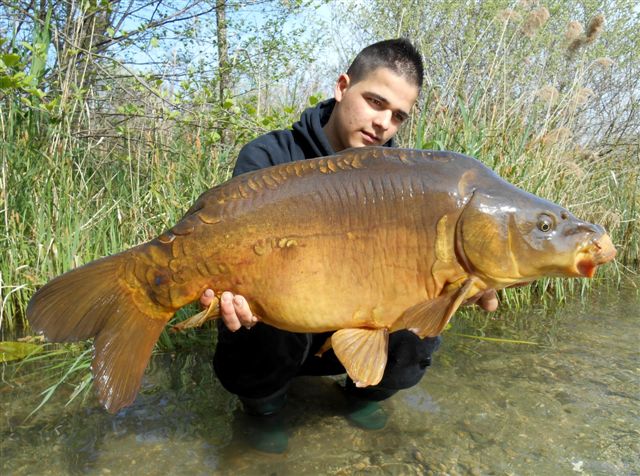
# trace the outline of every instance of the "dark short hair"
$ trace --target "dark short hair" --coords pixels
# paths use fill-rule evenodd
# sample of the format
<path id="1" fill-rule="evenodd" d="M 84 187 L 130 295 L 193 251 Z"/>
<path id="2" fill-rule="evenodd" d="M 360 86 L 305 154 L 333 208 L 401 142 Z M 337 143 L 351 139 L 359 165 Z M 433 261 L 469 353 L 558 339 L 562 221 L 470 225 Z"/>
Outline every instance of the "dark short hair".
<path id="1" fill-rule="evenodd" d="M 406 79 L 410 83 L 415 85 L 421 90 L 423 82 L 424 68 L 422 58 L 420 54 L 413 44 L 408 39 L 402 38 L 397 38 L 378 42 L 364 48 L 356 57 L 348 69 L 347 72 L 352 82 L 357 82 L 364 79 L 370 73 L 381 67 L 387 68 Z"/>

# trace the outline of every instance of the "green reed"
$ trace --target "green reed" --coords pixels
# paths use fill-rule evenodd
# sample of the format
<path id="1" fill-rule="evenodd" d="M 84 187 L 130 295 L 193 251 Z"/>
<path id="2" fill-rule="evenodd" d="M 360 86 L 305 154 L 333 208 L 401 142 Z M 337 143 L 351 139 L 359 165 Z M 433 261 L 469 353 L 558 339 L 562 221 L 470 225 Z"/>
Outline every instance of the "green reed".
<path id="1" fill-rule="evenodd" d="M 597 97 L 600 91 L 586 87 L 594 83 L 606 88 L 601 80 L 612 60 L 605 58 L 591 59 L 587 56 L 567 56 L 567 52 L 557 46 L 561 41 L 550 42 L 555 49 L 545 50 L 544 42 L 522 42 L 522 24 L 516 26 L 493 19 L 479 36 L 492 39 L 471 52 L 456 56 L 446 65 L 452 70 L 443 82 L 437 75 L 429 79 L 430 88 L 424 93 L 419 116 L 405 139 L 418 148 L 458 151 L 476 157 L 508 181 L 530 192 L 565 206 L 582 219 L 603 225 L 609 232 L 618 250 L 616 261 L 603 267 L 595 280 L 543 279 L 528 287 L 501 291 L 502 305 L 511 308 L 522 308 L 541 300 L 544 305 L 563 301 L 570 295 L 584 295 L 595 281 L 617 285 L 636 276 L 640 262 L 639 218 L 640 202 L 640 144 L 637 137 L 616 135 L 595 137 L 592 131 L 603 130 Z M 534 53 L 548 59 L 533 63 L 527 60 Z M 541 8 L 533 12 L 548 18 L 549 12 Z M 603 17 L 596 16 L 590 23 L 600 25 Z M 549 32 L 546 39 L 554 40 Z M 427 74 L 438 75 L 438 70 Z"/>
<path id="2" fill-rule="evenodd" d="M 29 129 L 11 122 L 11 113 L 5 115 L 5 127 L 0 148 L 4 192 L 1 243 L 4 251 L 0 266 L 2 305 L 0 323 L 3 333 L 25 328 L 24 313 L 29 299 L 36 289 L 54 276 L 98 257 L 120 251 L 155 236 L 176 221 L 201 192 L 229 177 L 234 153 L 222 149 L 198 147 L 193 138 L 172 142 L 170 146 L 129 137 L 103 147 L 72 140 L 59 129 L 39 126 L 40 139 L 33 139 Z M 638 173 L 632 162 L 639 157 L 617 162 L 568 156 L 565 148 L 534 143 L 532 129 L 521 122 L 504 119 L 502 131 L 490 122 L 478 100 L 466 103 L 460 100 L 436 121 L 423 119 L 423 136 L 417 139 L 417 147 L 455 150 L 475 155 L 509 181 L 529 191 L 566 205 L 577 215 L 607 227 L 620 251 L 618 262 L 605 267 L 598 276 L 610 283 L 620 282 L 626 272 L 633 273 L 638 259 L 637 217 L 638 209 Z M 533 289 L 540 295 L 562 300 L 569 294 L 584 293 L 588 285 L 585 280 L 541 280 Z M 505 305 L 526 306 L 533 297 L 530 288 L 504 293 Z"/>
<path id="3" fill-rule="evenodd" d="M 0 239 L 4 254 L 0 263 L 0 281 L 3 305 L 0 323 L 3 333 L 25 327 L 24 316 L 27 303 L 33 292 L 51 278 L 72 268 L 102 256 L 120 251 L 155 236 L 177 221 L 199 194 L 228 177 L 231 163 L 230 154 L 221 149 L 196 149 L 192 143 L 177 140 L 169 147 L 127 136 L 102 148 L 72 139 L 72 135 L 55 127 L 45 128 L 38 139 L 11 121 L 11 110 L 5 116 L 5 129 L 0 141 L 0 151 L 3 175 L 2 232 Z"/>

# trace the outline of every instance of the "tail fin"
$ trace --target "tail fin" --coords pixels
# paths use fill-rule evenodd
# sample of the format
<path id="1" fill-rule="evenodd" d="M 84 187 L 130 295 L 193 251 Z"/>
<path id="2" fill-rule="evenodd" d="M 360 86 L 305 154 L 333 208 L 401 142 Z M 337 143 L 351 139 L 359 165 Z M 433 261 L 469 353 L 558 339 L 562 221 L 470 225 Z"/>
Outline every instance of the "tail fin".
<path id="1" fill-rule="evenodd" d="M 173 310 L 163 308 L 149 298 L 141 287 L 133 285 L 125 280 L 125 266 L 134 259 L 135 250 L 125 252 L 98 260 L 68 272 L 52 280 L 34 294 L 27 308 L 27 317 L 32 327 L 51 341 L 75 341 L 94 337 L 94 350 L 92 369 L 100 401 L 110 413 L 114 413 L 133 402 L 139 389 L 144 371 L 148 363 L 153 347 L 165 325 L 173 314 Z"/>

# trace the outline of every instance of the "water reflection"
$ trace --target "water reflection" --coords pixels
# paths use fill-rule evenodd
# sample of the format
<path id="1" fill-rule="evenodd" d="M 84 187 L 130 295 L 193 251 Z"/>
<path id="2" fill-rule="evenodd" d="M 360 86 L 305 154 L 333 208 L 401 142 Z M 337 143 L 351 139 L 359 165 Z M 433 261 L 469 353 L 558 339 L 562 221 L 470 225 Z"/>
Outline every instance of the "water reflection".
<path id="1" fill-rule="evenodd" d="M 234 398 L 224 391 L 212 373 L 211 355 L 199 353 L 155 356 L 136 404 L 112 416 L 101 410 L 92 394 L 86 401 L 63 407 L 72 389 L 61 392 L 31 419 L 23 421 L 39 400 L 43 384 L 29 379 L 5 379 L 0 390 L 2 410 L 0 473 L 5 474 L 259 474 L 505 474 L 632 474 L 640 472 L 640 411 L 639 298 L 633 293 L 592 296 L 585 304 L 575 303 L 551 313 L 532 311 L 526 315 L 456 319 L 452 332 L 534 341 L 538 346 L 491 343 L 449 334 L 426 378 L 416 387 L 398 395 L 384 404 L 391 416 L 385 430 L 370 432 L 351 427 L 342 416 L 344 403 L 332 379 L 307 378 L 295 380 L 284 416 L 290 436 L 290 449 L 283 455 L 265 455 L 249 449 L 243 440 L 247 430 Z"/>

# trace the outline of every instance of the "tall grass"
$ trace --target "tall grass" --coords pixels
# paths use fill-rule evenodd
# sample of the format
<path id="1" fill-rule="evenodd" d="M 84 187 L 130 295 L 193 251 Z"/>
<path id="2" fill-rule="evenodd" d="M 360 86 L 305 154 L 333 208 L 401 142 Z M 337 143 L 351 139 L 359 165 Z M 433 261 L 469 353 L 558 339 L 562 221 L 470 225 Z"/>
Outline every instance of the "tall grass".
<path id="1" fill-rule="evenodd" d="M 34 130 L 18 123 L 12 110 L 4 110 L 0 141 L 4 196 L 1 244 L 3 252 L 0 268 L 0 280 L 3 304 L 0 313 L 1 332 L 12 332 L 25 325 L 23 318 L 28 300 L 36 289 L 54 276 L 101 256 L 119 251 L 149 239 L 175 223 L 200 193 L 229 177 L 232 156 L 223 149 L 196 147 L 196 137 L 178 138 L 165 148 L 156 142 L 143 140 L 139 137 L 123 137 L 119 142 L 102 146 L 73 139 L 73 134 L 55 127 Z"/>
<path id="2" fill-rule="evenodd" d="M 25 330 L 24 313 L 30 295 L 47 280 L 75 266 L 145 241 L 176 221 L 199 193 L 228 177 L 238 146 L 264 130 L 287 126 L 297 115 L 293 108 L 257 113 L 250 97 L 212 109 L 208 97 L 160 86 L 155 88 L 135 74 L 119 78 L 120 68 L 100 57 L 66 45 L 59 64 L 82 66 L 63 68 L 46 77 L 42 68 L 47 49 L 33 48 L 30 71 L 38 81 L 49 81 L 50 97 L 26 86 L 0 98 L 1 221 L 0 306 L 0 333 Z M 629 125 L 626 83 L 612 73 L 613 63 L 626 61 L 624 54 L 609 60 L 597 39 L 603 34 L 604 16 L 596 15 L 589 24 L 566 20 L 569 14 L 558 5 L 547 8 L 535 2 L 520 2 L 514 10 L 504 10 L 494 1 L 481 8 L 472 2 L 453 10 L 447 2 L 406 4 L 395 2 L 379 16 L 363 15 L 368 31 L 408 31 L 424 53 L 427 66 L 426 87 L 414 120 L 401 136 L 402 145 L 460 151 L 479 158 L 506 179 L 531 192 L 563 204 L 580 216 L 608 227 L 620 252 L 616 265 L 607 266 L 601 276 L 609 282 L 619 282 L 625 274 L 637 272 L 640 250 L 638 235 L 640 148 L 636 130 L 630 125 L 626 142 L 617 122 L 595 134 L 593 124 L 605 124 L 602 94 L 610 98 L 611 111 L 618 112 Z M 543 280 L 532 291 L 556 298 L 585 290 L 585 282 Z M 219 124 L 226 124 L 239 142 L 234 146 L 220 146 Z M 523 305 L 533 297 L 525 290 L 503 295 L 511 303 Z M 34 28 L 34 45 L 45 45 L 50 25 Z M 409 8 L 423 15 L 415 18 L 400 14 Z M 378 0 L 364 9 L 385 5 L 385 0 Z M 633 39 L 625 31 L 615 38 Z"/>
<path id="3" fill-rule="evenodd" d="M 13 111 L 5 111 L 0 148 L 5 192 L 3 230 L 0 243 L 4 250 L 0 268 L 2 303 L 0 322 L 3 334 L 25 329 L 24 314 L 28 300 L 37 288 L 53 277 L 98 257 L 120 251 L 153 237 L 175 222 L 201 192 L 229 177 L 234 155 L 229 150 L 199 147 L 197 137 L 185 137 L 163 147 L 139 137 L 123 137 L 121 142 L 102 147 L 71 139 L 72 135 L 57 128 L 34 131 L 16 122 Z M 608 227 L 620 251 L 617 265 L 605 267 L 599 278 L 612 283 L 618 282 L 626 271 L 634 274 L 638 258 L 637 214 L 640 207 L 638 195 L 638 168 L 625 161 L 588 157 L 567 150 L 567 143 L 542 141 L 531 125 L 512 108 L 499 113 L 483 106 L 483 97 L 479 94 L 471 98 L 456 98 L 455 103 L 446 106 L 434 99 L 435 93 L 431 92 L 417 130 L 415 147 L 454 150 L 478 157 L 509 181 L 529 191 L 566 205 L 577 215 Z M 585 292 L 587 281 L 543 280 L 532 289 L 505 292 L 503 298 L 508 306 L 525 306 L 536 294 L 558 300 L 570 294 Z M 32 138 L 32 132 L 41 133 L 40 138 Z M 171 345 L 165 335 L 163 343 Z"/>
<path id="4" fill-rule="evenodd" d="M 610 233 L 618 250 L 617 260 L 600 271 L 596 281 L 616 285 L 630 277 L 636 277 L 640 261 L 640 142 L 636 126 L 630 124 L 626 130 L 616 130 L 615 123 L 603 128 L 598 94 L 610 94 L 604 77 L 613 82 L 611 59 L 576 55 L 579 50 L 594 42 L 602 31 L 603 15 L 597 15 L 589 23 L 583 34 L 579 22 L 569 22 L 564 41 L 546 39 L 556 50 L 545 50 L 544 39 L 535 38 L 551 14 L 543 7 L 536 7 L 527 14 L 514 16 L 514 11 L 502 11 L 482 25 L 473 41 L 464 44 L 465 49 L 446 64 L 448 74 L 443 77 L 433 75 L 442 70 L 427 71 L 427 89 L 420 105 L 421 109 L 414 126 L 404 139 L 419 148 L 452 150 L 475 156 L 508 181 L 528 191 L 561 204 L 583 219 L 603 225 Z M 562 301 L 569 295 L 584 294 L 593 283 L 585 280 L 545 279 L 528 288 L 502 291 L 503 304 L 513 309 L 529 305 L 535 300 L 547 303 Z M 616 92 L 621 98 L 632 92 L 621 89 Z M 593 136 L 604 129 L 611 135 Z M 619 121 L 629 120 L 621 111 Z"/>
<path id="5" fill-rule="evenodd" d="M 25 329 L 24 314 L 28 300 L 36 289 L 55 276 L 98 257 L 122 250 L 149 239 L 175 223 L 200 193 L 229 177 L 235 153 L 229 149 L 202 146 L 197 135 L 158 140 L 140 135 L 125 135 L 118 141 L 89 142 L 75 139 L 70 130 L 25 122 L 17 111 L 4 109 L 0 141 L 3 193 L 3 231 L 0 242 L 4 250 L 0 264 L 0 287 L 2 298 L 0 325 L 3 334 Z M 429 91 L 414 133 L 415 147 L 454 150 L 478 157 L 506 179 L 527 190 L 563 204 L 585 219 L 603 224 L 611 233 L 620 252 L 617 264 L 605 267 L 600 277 L 611 283 L 620 282 L 625 272 L 636 273 L 639 253 L 637 218 L 640 207 L 638 190 L 639 150 L 623 151 L 625 158 L 614 155 L 603 159 L 577 148 L 567 139 L 547 140 L 549 124 L 536 125 L 528 116 L 539 113 L 535 100 L 502 108 L 488 107 L 481 80 L 476 94 L 470 97 L 455 97 L 447 102 L 433 90 Z M 507 305 L 523 306 L 532 300 L 531 292 L 561 300 L 568 294 L 582 293 L 588 284 L 584 281 L 543 280 L 529 291 L 517 290 L 503 295 Z M 556 110 L 555 115 L 571 114 L 568 106 L 563 110 Z"/>

